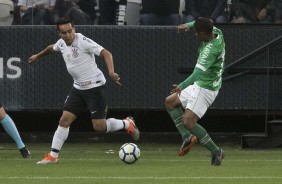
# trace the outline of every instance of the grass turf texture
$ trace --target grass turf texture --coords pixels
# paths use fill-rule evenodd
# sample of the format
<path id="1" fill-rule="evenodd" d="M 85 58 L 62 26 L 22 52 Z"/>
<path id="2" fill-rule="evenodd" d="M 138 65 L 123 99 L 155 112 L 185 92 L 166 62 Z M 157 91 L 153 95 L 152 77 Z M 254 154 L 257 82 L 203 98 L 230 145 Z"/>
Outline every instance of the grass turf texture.
<path id="1" fill-rule="evenodd" d="M 65 183 L 69 184 L 104 183 L 132 183 L 136 184 L 141 183 L 156 183 L 169 184 L 173 183 L 216 184 L 222 183 L 235 184 L 256 184 L 260 183 L 267 184 L 282 184 L 282 149 L 262 150 L 253 150 L 251 149 L 241 150 L 238 145 L 232 146 L 222 145 L 226 156 L 220 167 L 210 166 L 210 154 L 205 148 L 197 144 L 192 149 L 185 157 L 177 157 L 177 151 L 180 145 L 172 144 L 161 144 L 137 143 L 141 150 L 141 157 L 137 162 L 131 165 L 126 164 L 119 160 L 118 153 L 119 148 L 123 143 L 116 143 L 112 144 L 104 143 L 80 143 L 74 144 L 66 143 L 63 148 L 60 155 L 58 164 L 48 165 L 37 165 L 36 162 L 42 159 L 45 152 L 49 152 L 50 144 L 27 144 L 27 146 L 32 153 L 32 159 L 28 160 L 22 159 L 19 151 L 15 149 L 15 144 L 0 144 L 0 183 L 7 184 L 43 184 Z"/>

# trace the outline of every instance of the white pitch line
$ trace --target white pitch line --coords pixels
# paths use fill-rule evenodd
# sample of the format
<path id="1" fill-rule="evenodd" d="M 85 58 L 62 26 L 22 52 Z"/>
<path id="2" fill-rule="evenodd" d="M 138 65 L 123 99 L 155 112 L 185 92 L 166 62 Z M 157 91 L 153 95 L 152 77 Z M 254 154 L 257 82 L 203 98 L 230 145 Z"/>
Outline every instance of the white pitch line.
<path id="1" fill-rule="evenodd" d="M 210 161 L 210 158 L 199 160 L 194 160 L 196 159 L 191 160 L 173 159 L 168 160 L 154 159 L 142 158 L 141 156 L 140 160 L 148 161 L 161 162 L 193 162 L 205 162 Z M 255 162 L 282 162 L 282 160 L 250 160 L 236 159 L 238 160 L 229 159 L 231 160 L 225 159 L 224 158 L 224 162 L 248 162 L 246 163 Z M 75 159 L 69 159 L 65 158 L 67 159 L 59 159 L 61 160 L 65 160 L 65 161 L 69 160 L 76 161 L 96 161 L 101 162 L 101 160 L 108 161 L 115 160 L 117 159 L 79 159 L 81 158 Z"/>
<path id="2" fill-rule="evenodd" d="M 208 162 L 206 161 L 211 159 L 210 158 L 198 160 L 193 159 L 191 160 L 184 160 L 180 158 L 181 159 L 173 159 L 167 160 L 155 159 L 145 158 L 141 157 L 140 160 L 148 161 L 163 162 L 187 162 Z M 97 161 L 99 162 L 103 161 L 107 161 L 120 160 L 117 158 L 116 160 L 116 158 L 98 159 L 94 159 L 88 158 L 90 159 L 78 158 L 59 158 L 60 161 L 70 161 L 68 160 L 75 161 Z M 280 159 L 274 160 L 276 159 L 268 160 L 267 159 L 261 160 L 256 160 L 238 159 L 224 159 L 224 162 L 282 162 L 282 159 Z M 2 160 L 15 160 L 28 161 L 32 161 L 30 160 L 24 160 L 21 158 L 0 158 L 0 162 Z"/>
<path id="3" fill-rule="evenodd" d="M 80 176 L 74 177 L 76 176 L 55 177 L 43 177 L 45 176 L 39 177 L 41 176 L 33 177 L 16 177 L 18 176 L 10 177 L 1 177 L 0 175 L 0 179 L 16 179 L 35 180 L 59 180 L 72 179 L 79 180 L 83 179 L 88 180 L 106 180 L 104 179 L 113 180 L 160 180 L 188 180 L 186 179 L 195 180 L 205 179 L 210 180 L 210 179 L 219 180 L 234 180 L 232 179 L 242 180 L 240 179 L 246 180 L 253 179 L 257 180 L 262 179 L 282 179 L 282 175 L 281 177 L 275 176 L 240 176 L 220 177 L 210 177 L 206 176 L 196 177 L 151 177 L 104 177 L 84 177 Z"/>

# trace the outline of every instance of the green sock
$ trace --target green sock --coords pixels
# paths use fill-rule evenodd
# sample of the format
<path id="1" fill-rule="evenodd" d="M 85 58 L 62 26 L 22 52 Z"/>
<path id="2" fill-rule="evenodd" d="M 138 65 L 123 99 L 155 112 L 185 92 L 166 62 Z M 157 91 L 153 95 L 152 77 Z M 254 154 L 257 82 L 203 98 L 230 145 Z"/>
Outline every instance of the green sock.
<path id="1" fill-rule="evenodd" d="M 175 124 L 176 127 L 181 135 L 183 140 L 189 138 L 191 135 L 189 131 L 189 130 L 186 129 L 182 121 L 183 117 L 183 113 L 184 114 L 181 108 L 182 107 L 176 107 L 178 108 L 171 109 L 167 109 L 167 111 Z"/>
<path id="2" fill-rule="evenodd" d="M 194 127 L 190 131 L 195 135 L 196 135 L 197 138 L 201 144 L 213 153 L 217 153 L 219 152 L 219 148 L 218 148 L 210 137 L 207 132 L 202 126 L 197 123 L 196 123 Z"/>

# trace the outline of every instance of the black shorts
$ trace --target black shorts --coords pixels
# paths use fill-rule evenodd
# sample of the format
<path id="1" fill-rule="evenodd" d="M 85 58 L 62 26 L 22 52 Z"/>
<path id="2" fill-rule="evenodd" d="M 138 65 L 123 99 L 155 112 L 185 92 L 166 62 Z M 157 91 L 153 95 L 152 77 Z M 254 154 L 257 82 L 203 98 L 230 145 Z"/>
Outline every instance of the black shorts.
<path id="1" fill-rule="evenodd" d="M 105 85 L 97 87 L 86 90 L 79 90 L 73 87 L 72 87 L 70 92 L 66 99 L 65 103 L 64 104 L 64 110 L 72 113 L 78 116 L 84 111 L 89 110 L 91 114 L 91 118 L 94 119 L 102 119 L 106 118 L 107 112 L 107 106 L 106 91 L 106 87 Z"/>

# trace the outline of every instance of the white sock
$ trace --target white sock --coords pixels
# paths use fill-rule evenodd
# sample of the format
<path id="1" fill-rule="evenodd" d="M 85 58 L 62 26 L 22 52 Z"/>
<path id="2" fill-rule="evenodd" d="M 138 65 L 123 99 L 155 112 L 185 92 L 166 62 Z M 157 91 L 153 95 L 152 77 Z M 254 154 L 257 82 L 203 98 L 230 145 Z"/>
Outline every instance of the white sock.
<path id="1" fill-rule="evenodd" d="M 60 151 L 64 143 L 68 136 L 69 132 L 69 128 L 65 128 L 60 126 L 59 125 L 54 135 L 51 148 Z M 51 156 L 56 158 L 57 156 L 58 158 L 59 153 L 57 152 L 51 151 L 50 154 Z"/>
<path id="2" fill-rule="evenodd" d="M 107 132 L 112 132 L 126 128 L 126 125 L 128 128 L 128 125 L 125 124 L 129 124 L 127 123 L 129 122 L 118 119 L 112 118 L 110 118 L 106 120 L 107 129 L 106 132 L 109 133 Z"/>

